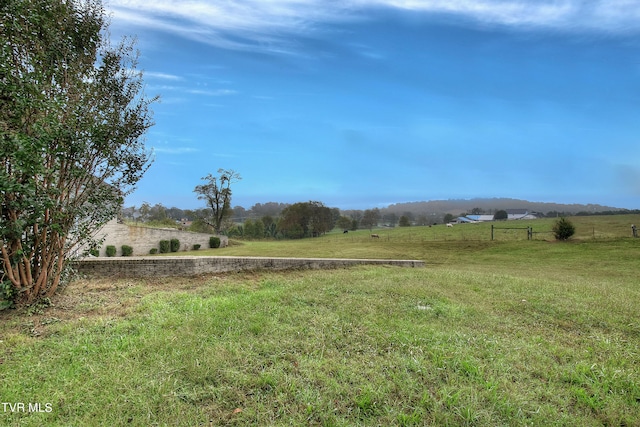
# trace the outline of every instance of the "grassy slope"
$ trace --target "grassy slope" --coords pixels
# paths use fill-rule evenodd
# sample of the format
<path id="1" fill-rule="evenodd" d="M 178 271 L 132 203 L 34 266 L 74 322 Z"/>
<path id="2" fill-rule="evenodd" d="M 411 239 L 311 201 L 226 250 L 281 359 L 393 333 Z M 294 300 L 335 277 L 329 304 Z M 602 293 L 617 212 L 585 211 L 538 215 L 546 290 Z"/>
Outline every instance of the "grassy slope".
<path id="1" fill-rule="evenodd" d="M 487 233 L 486 225 L 383 230 L 381 240 L 372 240 L 361 232 L 293 242 L 251 242 L 215 252 L 232 255 L 333 256 L 425 259 L 429 265 L 424 270 L 372 267 L 327 271 L 266 272 L 151 281 L 78 280 L 57 297 L 55 307 L 33 316 L 0 314 L 0 401 L 5 402 L 51 402 L 53 412 L 33 414 L 0 412 L 1 425 L 525 425 L 637 425 L 640 414 L 640 326 L 637 315 L 640 296 L 637 277 L 640 239 L 593 239 L 593 229 L 624 231 L 628 219 L 600 216 L 579 227 L 578 240 L 567 244 L 506 239 L 496 242 L 476 240 Z"/>

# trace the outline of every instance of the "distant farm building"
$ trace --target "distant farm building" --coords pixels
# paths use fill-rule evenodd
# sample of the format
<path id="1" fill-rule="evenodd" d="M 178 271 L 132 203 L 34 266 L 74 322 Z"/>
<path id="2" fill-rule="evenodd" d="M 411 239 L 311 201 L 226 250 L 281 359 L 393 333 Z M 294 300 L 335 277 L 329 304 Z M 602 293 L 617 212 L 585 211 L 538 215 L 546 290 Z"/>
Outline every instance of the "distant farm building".
<path id="1" fill-rule="evenodd" d="M 508 215 L 508 220 L 521 220 L 523 219 L 527 220 L 536 219 L 539 217 L 533 212 L 531 212 L 526 209 L 506 209 L 506 211 Z"/>
<path id="2" fill-rule="evenodd" d="M 469 214 L 471 215 L 462 216 L 458 217 L 451 222 L 460 224 L 465 223 L 473 223 L 493 221 L 494 219 L 494 215 L 488 214 Z M 527 220 L 539 218 L 535 212 L 531 212 L 525 209 L 508 209 L 504 211 L 506 211 L 508 216 L 506 220 L 520 220 L 524 219 Z"/>
<path id="3" fill-rule="evenodd" d="M 465 217 L 475 222 L 480 222 L 493 221 L 494 219 L 494 215 L 488 215 L 484 214 L 480 215 L 475 214 L 473 215 L 468 215 Z"/>

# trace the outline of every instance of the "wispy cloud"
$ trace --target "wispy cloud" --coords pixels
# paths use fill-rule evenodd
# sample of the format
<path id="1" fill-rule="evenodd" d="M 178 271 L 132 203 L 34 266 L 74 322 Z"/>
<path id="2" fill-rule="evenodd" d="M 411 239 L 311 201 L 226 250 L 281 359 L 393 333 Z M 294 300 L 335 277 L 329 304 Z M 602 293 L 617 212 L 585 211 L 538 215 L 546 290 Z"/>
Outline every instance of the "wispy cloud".
<path id="1" fill-rule="evenodd" d="M 143 75 L 147 78 L 152 78 L 164 80 L 177 81 L 183 80 L 183 78 L 182 77 L 166 73 L 160 72 L 149 71 L 145 71 Z"/>
<path id="2" fill-rule="evenodd" d="M 144 0 L 111 0 L 110 5 L 115 22 L 120 21 L 134 25 L 172 33 L 201 42 L 228 49 L 243 50 L 267 50 L 277 52 L 286 52 L 294 49 L 295 43 L 287 35 L 307 31 L 317 23 L 344 20 L 345 13 L 339 2 L 308 0 L 246 0 L 242 1 L 188 0 L 184 1 L 158 0 L 151 2 Z"/>
<path id="3" fill-rule="evenodd" d="M 110 5 L 116 21 L 172 33 L 205 43 L 228 49 L 257 50 L 276 52 L 293 52 L 297 50 L 294 34 L 310 34 L 320 30 L 324 24 L 361 19 L 371 19 L 373 8 L 391 8 L 417 14 L 434 13 L 451 15 L 485 24 L 506 26 L 522 29 L 547 29 L 559 31 L 640 32 L 640 0 L 391 0 L 243 0 L 233 1 L 211 0 L 157 0 L 150 2 L 143 0 L 111 0 Z"/>
<path id="4" fill-rule="evenodd" d="M 194 148 L 188 147 L 153 147 L 154 152 L 158 153 L 175 154 L 173 155 L 184 154 L 188 154 L 198 152 L 199 150 Z"/>
<path id="5" fill-rule="evenodd" d="M 225 96 L 237 94 L 238 92 L 234 90 L 226 89 L 209 90 L 193 89 L 189 89 L 185 92 L 191 93 L 190 94 L 210 96 Z"/>
<path id="6" fill-rule="evenodd" d="M 640 31 L 640 0 L 593 0 L 589 1 L 577 0 L 372 0 L 378 4 L 407 10 L 440 13 L 447 13 L 461 16 L 485 23 L 513 26 L 528 26 L 553 29 L 563 31 L 598 31 L 615 32 Z M 369 0 L 360 0 L 361 4 L 371 4 Z"/>

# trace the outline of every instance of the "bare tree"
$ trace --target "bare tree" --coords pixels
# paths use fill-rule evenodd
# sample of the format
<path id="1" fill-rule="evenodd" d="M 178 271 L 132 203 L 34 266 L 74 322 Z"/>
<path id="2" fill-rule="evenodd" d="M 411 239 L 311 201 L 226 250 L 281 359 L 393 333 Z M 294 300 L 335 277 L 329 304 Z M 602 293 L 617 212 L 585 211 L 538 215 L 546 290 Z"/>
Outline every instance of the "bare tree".
<path id="1" fill-rule="evenodd" d="M 216 172 L 220 175 L 217 177 L 210 174 L 202 178 L 206 183 L 195 187 L 194 192 L 198 194 L 198 199 L 205 201 L 210 211 L 210 216 L 208 224 L 213 227 L 216 233 L 220 233 L 224 219 L 231 214 L 231 199 L 232 193 L 231 188 L 231 184 L 241 179 L 241 176 L 233 170 L 226 170 L 221 168 Z"/>

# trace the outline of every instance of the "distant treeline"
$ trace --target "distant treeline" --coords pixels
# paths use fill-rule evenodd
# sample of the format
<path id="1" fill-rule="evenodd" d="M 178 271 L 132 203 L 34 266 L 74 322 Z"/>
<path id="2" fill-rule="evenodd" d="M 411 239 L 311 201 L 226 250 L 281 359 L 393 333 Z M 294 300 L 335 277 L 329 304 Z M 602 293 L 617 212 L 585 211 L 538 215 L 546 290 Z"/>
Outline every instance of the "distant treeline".
<path id="1" fill-rule="evenodd" d="M 577 213 L 573 214 L 576 216 L 583 216 L 606 215 L 623 215 L 636 214 L 640 214 L 640 209 L 629 210 L 623 209 L 625 210 L 613 210 L 615 211 L 610 210 L 599 212 L 591 212 L 581 211 Z M 565 215 L 568 216 L 570 215 Z"/>
<path id="2" fill-rule="evenodd" d="M 233 207 L 225 224 L 225 230 L 231 234 L 248 237 L 257 237 L 262 234 L 272 237 L 282 236 L 287 237 L 305 237 L 328 231 L 336 226 L 345 229 L 369 228 L 380 225 L 392 227 L 396 226 L 427 225 L 438 224 L 449 221 L 457 216 L 465 216 L 469 214 L 494 214 L 497 210 L 477 207 L 453 214 L 449 212 L 417 212 L 409 209 L 419 207 L 425 208 L 425 204 L 407 204 L 402 207 L 410 208 L 400 212 L 398 205 L 392 205 L 386 208 L 359 210 L 343 210 L 327 207 L 321 202 L 301 202 L 293 204 L 273 202 L 255 204 L 249 209 L 239 206 Z M 201 232 L 213 232 L 206 219 L 211 215 L 207 208 L 193 209 L 168 208 L 160 204 L 152 205 L 144 202 L 140 207 L 132 206 L 123 209 L 121 219 L 132 222 L 144 223 L 154 226 L 176 227 Z M 529 211 L 540 217 L 556 217 L 602 215 L 640 214 L 640 210 L 614 209 L 598 211 L 552 210 L 545 213 Z M 446 207 L 440 203 L 441 208 Z"/>
<path id="3" fill-rule="evenodd" d="M 548 217 L 557 217 L 580 216 L 590 216 L 613 215 L 619 215 L 640 214 L 640 210 L 638 209 L 632 210 L 622 209 L 620 210 L 591 211 L 568 212 L 560 211 L 552 211 L 548 212 L 543 216 Z"/>

